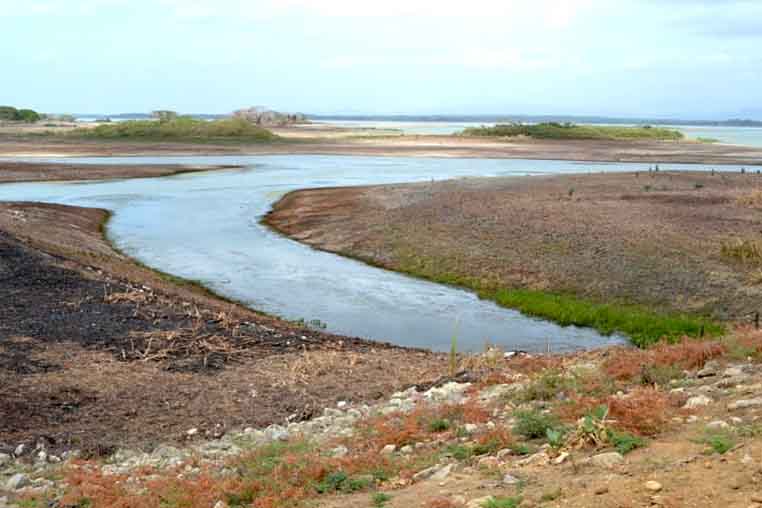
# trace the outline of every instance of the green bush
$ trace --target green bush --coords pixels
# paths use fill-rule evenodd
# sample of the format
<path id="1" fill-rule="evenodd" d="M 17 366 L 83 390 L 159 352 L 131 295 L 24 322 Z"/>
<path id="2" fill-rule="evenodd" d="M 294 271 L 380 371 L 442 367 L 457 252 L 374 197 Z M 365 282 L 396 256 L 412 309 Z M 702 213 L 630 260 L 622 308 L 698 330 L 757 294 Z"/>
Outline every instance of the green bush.
<path id="1" fill-rule="evenodd" d="M 643 447 L 647 444 L 642 437 L 635 436 L 627 432 L 618 432 L 610 429 L 609 434 L 609 440 L 611 443 L 620 454 L 624 455 L 638 448 Z"/>
<path id="2" fill-rule="evenodd" d="M 517 497 L 492 497 L 481 506 L 484 508 L 518 508 L 521 502 L 521 498 Z"/>
<path id="3" fill-rule="evenodd" d="M 233 118 L 210 121 L 198 120 L 188 117 L 181 117 L 176 119 L 163 121 L 139 120 L 114 123 L 98 126 L 94 128 L 81 128 L 73 131 L 73 135 L 87 138 L 112 139 L 174 140 L 179 141 L 233 140 L 246 141 L 270 141 L 278 138 L 266 129 L 239 118 Z"/>
<path id="4" fill-rule="evenodd" d="M 549 430 L 558 429 L 560 425 L 556 417 L 549 414 L 545 414 L 535 410 L 530 411 L 517 411 L 514 415 L 516 419 L 516 423 L 513 428 L 513 432 L 522 436 L 528 439 L 532 439 L 546 437 Z"/>
<path id="5" fill-rule="evenodd" d="M 606 140 L 639 139 L 672 140 L 679 140 L 684 137 L 682 133 L 676 130 L 663 128 L 656 128 L 649 126 L 639 126 L 633 127 L 625 126 L 578 125 L 570 123 L 545 122 L 536 124 L 523 124 L 519 123 L 503 124 L 498 124 L 492 127 L 483 126 L 465 129 L 462 134 L 468 136 L 480 136 L 507 137 L 524 136 L 539 139 L 602 139 Z"/>

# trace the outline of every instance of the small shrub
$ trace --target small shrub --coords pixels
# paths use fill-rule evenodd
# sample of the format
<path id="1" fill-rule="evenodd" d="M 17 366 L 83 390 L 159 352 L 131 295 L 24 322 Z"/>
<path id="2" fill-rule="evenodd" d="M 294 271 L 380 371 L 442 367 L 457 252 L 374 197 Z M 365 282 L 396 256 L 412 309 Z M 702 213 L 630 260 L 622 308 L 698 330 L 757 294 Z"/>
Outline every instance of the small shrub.
<path id="1" fill-rule="evenodd" d="M 563 376 L 558 370 L 546 370 L 521 393 L 521 398 L 525 401 L 531 401 L 535 400 L 548 401 L 555 399 L 561 394 L 573 387 L 573 379 Z"/>
<path id="2" fill-rule="evenodd" d="M 484 508 L 518 508 L 521 502 L 521 498 L 517 497 L 492 497 L 481 506 Z"/>
<path id="3" fill-rule="evenodd" d="M 373 494 L 371 502 L 372 506 L 376 508 L 382 508 L 391 500 L 391 496 L 385 493 L 379 492 L 374 494 Z"/>
<path id="4" fill-rule="evenodd" d="M 616 450 L 623 455 L 625 455 L 638 448 L 644 447 L 646 444 L 645 440 L 641 437 L 635 436 L 627 432 L 620 432 L 613 430 L 609 430 L 609 440 Z"/>
<path id="5" fill-rule="evenodd" d="M 732 449 L 736 443 L 735 437 L 729 432 L 711 431 L 706 434 L 699 442 L 705 444 L 707 448 L 705 453 L 710 454 L 724 454 Z"/>
<path id="6" fill-rule="evenodd" d="M 451 456 L 459 461 L 463 461 L 469 459 L 473 456 L 473 449 L 467 446 L 459 444 L 451 445 L 445 448 L 445 453 Z"/>
<path id="7" fill-rule="evenodd" d="M 533 439 L 546 437 L 549 429 L 554 429 L 558 427 L 559 423 L 556 417 L 552 415 L 542 413 L 538 411 L 517 411 L 514 415 L 516 419 L 516 423 L 513 429 L 513 432 L 528 439 Z"/>
<path id="8" fill-rule="evenodd" d="M 429 432 L 435 433 L 439 433 L 447 431 L 451 428 L 451 424 L 449 420 L 442 418 L 438 418 L 429 422 L 428 428 Z"/>
<path id="9" fill-rule="evenodd" d="M 654 365 L 643 365 L 641 370 L 640 379 L 640 384 L 647 386 L 665 386 L 675 379 L 681 379 L 685 376 L 683 371 L 678 365 L 668 365 L 656 364 Z"/>
<path id="10" fill-rule="evenodd" d="M 667 427 L 670 416 L 670 401 L 667 394 L 651 388 L 637 388 L 627 398 L 611 397 L 607 400 L 609 411 L 609 417 L 615 421 L 617 427 L 632 432 L 637 435 L 649 436 L 657 434 Z"/>
<path id="11" fill-rule="evenodd" d="M 540 499 L 541 502 L 547 502 L 554 501 L 558 499 L 562 496 L 562 491 L 559 487 L 554 490 L 543 493 Z"/>

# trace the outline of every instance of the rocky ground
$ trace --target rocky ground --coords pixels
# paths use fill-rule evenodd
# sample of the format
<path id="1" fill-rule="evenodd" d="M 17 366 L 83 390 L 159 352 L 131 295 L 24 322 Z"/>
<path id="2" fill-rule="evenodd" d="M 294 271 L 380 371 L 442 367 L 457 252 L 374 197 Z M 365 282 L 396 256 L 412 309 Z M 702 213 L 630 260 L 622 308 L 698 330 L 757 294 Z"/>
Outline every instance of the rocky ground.
<path id="1" fill-rule="evenodd" d="M 660 309 L 711 315 L 720 320 L 748 320 L 760 309 L 762 256 L 755 254 L 762 243 L 759 234 L 762 205 L 762 176 L 750 171 L 740 174 L 659 171 L 635 173 L 597 173 L 543 177 L 472 178 L 431 183 L 307 190 L 292 192 L 275 205 L 265 222 L 291 237 L 318 248 L 361 259 L 389 268 L 441 280 L 462 280 L 477 288 L 526 288 L 569 293 L 597 301 L 637 303 Z"/>
<path id="2" fill-rule="evenodd" d="M 762 368 L 758 362 L 762 344 L 762 332 L 741 328 L 721 342 L 690 342 L 643 351 L 623 349 L 583 353 L 562 357 L 530 357 L 491 350 L 479 356 L 459 359 L 460 376 L 471 382 L 448 381 L 401 391 L 382 403 L 369 405 L 340 400 L 307 421 L 230 431 L 212 439 L 195 427 L 186 428 L 182 445 L 159 447 L 149 453 L 122 447 L 106 459 L 83 461 L 76 450 L 61 455 L 53 454 L 44 440 L 7 447 L 0 455 L 0 506 L 179 507 L 290 506 L 423 508 L 582 507 L 640 507 L 762 506 L 762 425 L 760 421 Z"/>

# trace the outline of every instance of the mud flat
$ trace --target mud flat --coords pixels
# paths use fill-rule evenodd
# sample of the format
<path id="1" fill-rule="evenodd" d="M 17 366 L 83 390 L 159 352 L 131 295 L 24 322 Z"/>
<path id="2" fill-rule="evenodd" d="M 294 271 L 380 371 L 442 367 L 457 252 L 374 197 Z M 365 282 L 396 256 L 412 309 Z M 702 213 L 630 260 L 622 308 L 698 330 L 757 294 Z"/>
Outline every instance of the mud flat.
<path id="1" fill-rule="evenodd" d="M 291 237 L 315 247 L 442 282 L 453 282 L 479 290 L 524 289 L 583 298 L 591 301 L 636 304 L 652 310 L 708 316 L 718 321 L 745 321 L 760 309 L 762 261 L 753 252 L 759 241 L 762 177 L 755 173 L 643 172 L 533 177 L 479 178 L 431 183 L 294 191 L 283 198 L 265 220 L 269 225 Z"/>
<path id="2" fill-rule="evenodd" d="M 209 294 L 194 284 L 143 268 L 114 250 L 102 236 L 102 227 L 109 214 L 103 210 L 44 204 L 2 203 L 0 207 L 0 284 L 3 302 L 0 318 L 0 449 L 43 439 L 51 449 L 78 448 L 94 454 L 108 453 L 119 446 L 149 446 L 183 439 L 188 428 L 212 435 L 245 425 L 259 426 L 305 419 L 340 400 L 374 400 L 406 386 L 437 377 L 447 368 L 439 355 L 323 333 L 260 314 Z"/>
<path id="3" fill-rule="evenodd" d="M 196 172 L 238 168 L 234 165 L 201 165 L 197 166 L 179 165 L 115 165 L 83 164 L 67 164 L 9 161 L 0 161 L 0 183 L 59 181 L 78 181 L 157 177 Z"/>
<path id="4" fill-rule="evenodd" d="M 483 138 L 446 135 L 391 135 L 383 131 L 374 132 L 341 128 L 325 128 L 291 127 L 273 130 L 280 137 L 279 141 L 243 144 L 236 142 L 208 142 L 200 143 L 122 140 L 93 140 L 56 136 L 32 136 L 0 134 L 0 157 L 26 156 L 39 157 L 159 155 L 256 155 L 289 154 L 397 156 L 542 159 L 613 162 L 688 163 L 753 165 L 762 164 L 762 149 L 738 145 L 706 144 L 688 141 L 539 140 L 524 138 Z"/>

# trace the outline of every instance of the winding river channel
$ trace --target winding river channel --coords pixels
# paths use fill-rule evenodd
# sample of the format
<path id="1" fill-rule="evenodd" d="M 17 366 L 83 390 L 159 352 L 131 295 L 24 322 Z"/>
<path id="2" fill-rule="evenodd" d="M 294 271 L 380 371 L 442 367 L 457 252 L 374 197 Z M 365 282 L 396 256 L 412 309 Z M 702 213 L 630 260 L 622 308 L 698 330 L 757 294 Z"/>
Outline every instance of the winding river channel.
<path id="1" fill-rule="evenodd" d="M 87 182 L 10 184 L 0 186 L 0 200 L 31 200 L 110 209 L 115 213 L 108 226 L 108 235 L 118 248 L 152 267 L 187 278 L 199 280 L 217 293 L 236 299 L 253 308 L 294 320 L 319 320 L 330 332 L 446 351 L 454 334 L 461 350 L 481 350 L 487 341 L 509 349 L 566 351 L 623 342 L 623 336 L 602 336 L 593 330 L 559 326 L 500 307 L 460 289 L 415 279 L 311 248 L 275 233 L 259 223 L 261 218 L 283 193 L 302 188 L 411 182 L 474 176 L 530 175 L 647 169 L 647 164 L 608 164 L 559 161 L 295 155 L 289 156 L 144 157 L 44 159 L 50 162 L 133 164 L 235 164 L 245 166 L 241 169 L 184 174 L 160 178 Z M 707 167 L 670 165 L 669 169 L 711 169 Z"/>

